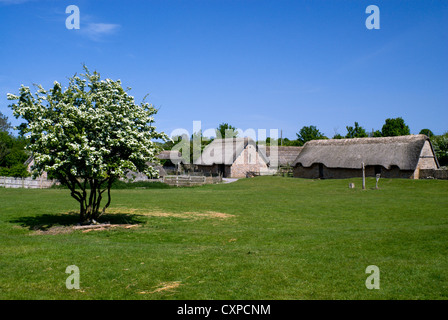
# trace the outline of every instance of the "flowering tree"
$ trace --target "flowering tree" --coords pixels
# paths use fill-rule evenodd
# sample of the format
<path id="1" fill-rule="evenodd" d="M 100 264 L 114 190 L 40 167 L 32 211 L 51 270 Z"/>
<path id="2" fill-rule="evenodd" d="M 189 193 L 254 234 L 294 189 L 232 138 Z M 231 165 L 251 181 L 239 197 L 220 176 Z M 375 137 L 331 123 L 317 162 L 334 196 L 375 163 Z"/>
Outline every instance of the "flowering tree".
<path id="1" fill-rule="evenodd" d="M 45 171 L 70 189 L 72 197 L 80 203 L 80 218 L 82 223 L 88 223 L 102 215 L 111 202 L 111 185 L 117 179 L 124 176 L 128 170 L 143 172 L 150 176 L 157 176 L 157 171 L 147 163 L 157 163 L 156 155 L 161 151 L 153 139 L 169 139 L 165 134 L 156 132 L 153 115 L 157 113 L 156 109 L 144 101 L 140 105 L 136 105 L 133 98 L 122 88 L 120 80 L 114 81 L 109 79 L 101 80 L 97 72 L 90 73 L 85 66 L 85 74 L 69 78 L 69 87 L 63 89 L 60 83 L 54 82 L 53 88 L 47 91 L 39 85 L 36 93 L 31 94 L 29 87 L 21 86 L 19 95 L 8 94 L 8 100 L 19 100 L 10 106 L 16 119 L 21 117 L 27 121 L 19 127 L 20 131 L 30 139 L 27 147 L 33 154 L 35 161 L 33 173 L 35 177 Z M 106 190 L 108 199 L 104 207 L 100 208 L 102 198 Z"/>

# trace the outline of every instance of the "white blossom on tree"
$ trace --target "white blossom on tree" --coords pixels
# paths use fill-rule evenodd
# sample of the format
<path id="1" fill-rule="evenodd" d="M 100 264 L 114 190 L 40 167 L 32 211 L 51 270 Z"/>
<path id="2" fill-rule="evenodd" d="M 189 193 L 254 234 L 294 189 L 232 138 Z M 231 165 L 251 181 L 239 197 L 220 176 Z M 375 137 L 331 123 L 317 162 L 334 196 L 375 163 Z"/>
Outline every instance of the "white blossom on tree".
<path id="1" fill-rule="evenodd" d="M 59 82 L 54 82 L 53 88 L 47 91 L 40 84 L 36 93 L 32 94 L 29 87 L 21 86 L 19 95 L 8 94 L 8 99 L 19 101 L 11 105 L 15 118 L 22 118 L 27 121 L 19 127 L 21 133 L 29 138 L 27 149 L 33 153 L 35 164 L 33 168 L 35 177 L 45 171 L 70 189 L 72 197 L 80 203 L 80 217 L 82 222 L 87 222 L 97 218 L 104 213 L 111 201 L 110 189 L 113 182 L 130 171 L 145 172 L 148 176 L 157 177 L 158 173 L 149 163 L 158 163 L 156 156 L 160 151 L 160 147 L 153 141 L 158 139 L 167 140 L 166 134 L 157 132 L 153 117 L 158 110 L 144 101 L 139 105 L 135 104 L 134 100 L 121 85 L 121 81 L 102 80 L 97 72 L 92 73 L 84 66 L 85 74 L 70 78 L 68 88 L 63 88 Z M 100 210 L 102 197 L 107 190 L 108 198 L 106 205 Z"/>

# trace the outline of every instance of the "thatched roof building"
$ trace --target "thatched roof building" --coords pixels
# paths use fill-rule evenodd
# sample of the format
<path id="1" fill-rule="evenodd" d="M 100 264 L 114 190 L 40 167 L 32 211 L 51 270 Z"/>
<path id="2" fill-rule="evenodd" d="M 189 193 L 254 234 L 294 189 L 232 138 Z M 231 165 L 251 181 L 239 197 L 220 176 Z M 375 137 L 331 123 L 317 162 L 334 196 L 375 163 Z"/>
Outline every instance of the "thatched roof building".
<path id="1" fill-rule="evenodd" d="M 175 150 L 162 150 L 157 156 L 158 159 L 161 160 L 169 160 L 174 164 L 180 163 L 182 160 L 181 154 L 179 151 Z"/>
<path id="2" fill-rule="evenodd" d="M 265 154 L 259 151 L 258 147 L 254 140 L 250 138 L 226 138 L 224 139 L 216 139 L 206 146 L 199 158 L 194 161 L 194 164 L 197 165 L 199 171 L 212 174 L 220 174 L 224 177 L 246 177 L 249 172 L 259 172 L 268 171 L 269 161 Z"/>
<path id="3" fill-rule="evenodd" d="M 419 169 L 435 169 L 439 167 L 432 145 L 428 137 L 424 135 L 407 135 L 407 136 L 372 138 L 335 139 L 321 140 L 315 140 L 307 142 L 293 164 L 295 177 L 314 178 L 344 178 L 361 176 L 362 164 L 366 166 L 366 176 L 375 176 L 378 172 L 384 177 L 419 178 Z"/>
<path id="4" fill-rule="evenodd" d="M 162 164 L 156 164 L 149 162 L 147 164 L 155 169 L 159 173 L 159 177 L 163 177 L 167 176 L 167 169 L 174 169 L 174 166 L 182 161 L 181 154 L 179 151 L 166 150 L 162 150 L 156 157 L 161 160 Z M 143 181 L 152 180 L 146 174 L 139 172 L 128 171 L 126 174 L 126 180 L 131 180 L 136 182 L 139 181 Z"/>
<path id="5" fill-rule="evenodd" d="M 266 146 L 266 155 L 272 165 L 275 159 L 277 160 L 276 164 L 281 167 L 292 166 L 294 162 L 300 153 L 303 147 L 293 146 L 275 146 L 277 147 Z"/>
<path id="6" fill-rule="evenodd" d="M 201 155 L 194 163 L 198 165 L 205 165 L 222 164 L 229 165 L 233 164 L 236 160 L 241 154 L 248 146 L 253 146 L 257 150 L 259 150 L 254 140 L 250 138 L 246 137 L 247 138 L 233 138 L 217 139 L 213 140 L 210 144 L 206 146 Z M 262 158 L 267 163 L 269 162 L 263 153 Z"/>
<path id="7" fill-rule="evenodd" d="M 162 150 L 157 156 L 157 157 L 164 168 L 168 169 L 172 169 L 177 168 L 177 166 L 185 162 L 180 151 L 176 150 Z"/>

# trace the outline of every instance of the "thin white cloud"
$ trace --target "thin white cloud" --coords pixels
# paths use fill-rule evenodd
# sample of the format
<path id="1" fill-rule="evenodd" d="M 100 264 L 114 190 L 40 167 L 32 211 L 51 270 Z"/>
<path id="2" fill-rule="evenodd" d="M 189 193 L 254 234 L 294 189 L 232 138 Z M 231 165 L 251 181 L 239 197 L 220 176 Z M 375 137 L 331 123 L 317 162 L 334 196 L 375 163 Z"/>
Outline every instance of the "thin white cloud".
<path id="1" fill-rule="evenodd" d="M 114 34 L 120 29 L 121 25 L 117 24 L 103 23 L 89 23 L 85 25 L 81 24 L 80 31 L 92 40 L 97 41 L 98 41 L 102 40 L 104 36 L 106 36 Z"/>
<path id="2" fill-rule="evenodd" d="M 21 4 L 26 2 L 35 1 L 33 0 L 0 0 L 0 4 L 12 5 L 17 4 Z"/>

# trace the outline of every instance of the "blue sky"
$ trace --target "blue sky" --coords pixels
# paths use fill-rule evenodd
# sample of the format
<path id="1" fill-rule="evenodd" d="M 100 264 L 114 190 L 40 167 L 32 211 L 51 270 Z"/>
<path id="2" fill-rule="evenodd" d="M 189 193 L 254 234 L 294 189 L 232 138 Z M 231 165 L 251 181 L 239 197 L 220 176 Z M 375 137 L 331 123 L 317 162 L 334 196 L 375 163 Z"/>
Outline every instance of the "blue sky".
<path id="1" fill-rule="evenodd" d="M 414 134 L 427 127 L 438 135 L 448 130 L 448 1 L 442 0 L 368 0 L 304 0 L 162 0 L 154 1 L 130 0 L 124 1 L 0 0 L 0 110 L 15 125 L 19 124 L 8 107 L 7 93 L 17 93 L 20 85 L 41 84 L 48 89 L 55 80 L 67 84 L 66 78 L 82 71 L 82 63 L 101 73 L 104 78 L 121 79 L 124 87 L 132 87 L 131 93 L 138 103 L 148 93 L 148 101 L 160 109 L 156 119 L 157 128 L 169 134 L 178 127 L 193 131 L 193 121 L 201 121 L 203 130 L 216 127 L 224 121 L 242 129 L 282 129 L 284 137 L 294 139 L 302 126 L 315 125 L 330 138 L 336 133 L 345 134 L 347 125 L 353 125 L 355 121 L 368 130 L 381 129 L 386 118 L 403 117 Z M 80 10 L 80 30 L 68 30 L 65 25 L 67 5 L 76 4 Z M 380 30 L 368 30 L 365 25 L 367 5 L 376 4 L 380 10 Z"/>

